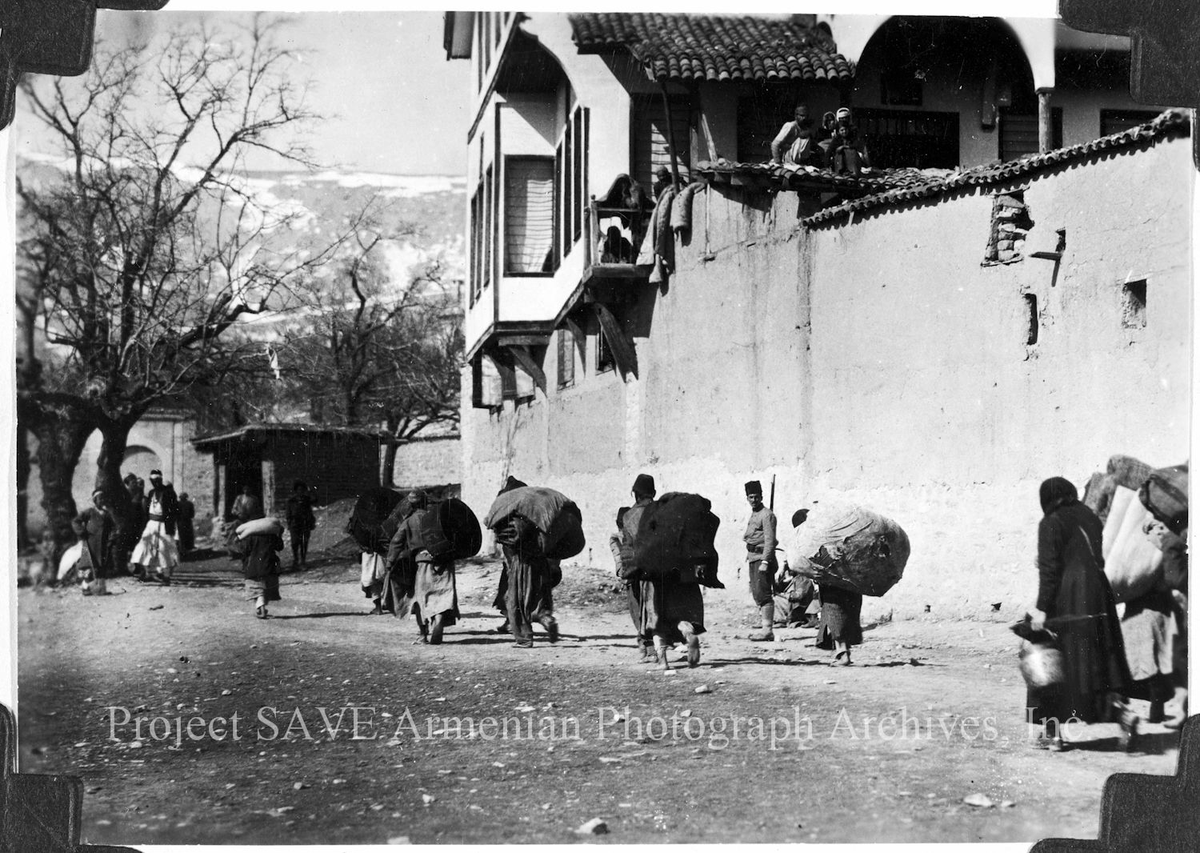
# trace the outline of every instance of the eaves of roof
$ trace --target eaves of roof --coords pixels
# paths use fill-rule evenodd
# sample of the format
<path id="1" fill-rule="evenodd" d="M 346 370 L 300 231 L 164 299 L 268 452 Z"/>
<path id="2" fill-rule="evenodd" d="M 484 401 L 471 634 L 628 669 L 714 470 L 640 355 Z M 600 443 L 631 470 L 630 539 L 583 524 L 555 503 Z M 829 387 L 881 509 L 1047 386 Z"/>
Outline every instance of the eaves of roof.
<path id="1" fill-rule="evenodd" d="M 1166 111 L 1151 121 L 1119 133 L 1042 154 L 1030 155 L 1014 161 L 991 164 L 949 174 L 929 175 L 924 181 L 912 174 L 920 175 L 920 170 L 901 170 L 903 183 L 827 208 L 801 220 L 805 228 L 823 225 L 847 216 L 880 207 L 901 204 L 947 194 L 967 187 L 999 184 L 1064 166 L 1094 160 L 1107 153 L 1144 148 L 1168 138 L 1187 137 L 1191 132 L 1191 111 L 1176 109 Z M 892 180 L 885 171 L 880 181 L 885 184 Z"/>

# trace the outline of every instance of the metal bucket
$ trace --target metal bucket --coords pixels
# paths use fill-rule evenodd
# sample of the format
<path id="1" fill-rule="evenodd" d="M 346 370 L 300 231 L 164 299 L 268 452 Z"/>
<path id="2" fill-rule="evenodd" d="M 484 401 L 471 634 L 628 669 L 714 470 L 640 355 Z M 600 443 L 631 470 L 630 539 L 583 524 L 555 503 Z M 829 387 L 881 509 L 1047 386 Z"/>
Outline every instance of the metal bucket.
<path id="1" fill-rule="evenodd" d="M 1053 643 L 1023 640 L 1019 652 L 1020 670 L 1028 687 L 1040 689 L 1061 683 L 1065 680 L 1064 658 L 1062 653 Z"/>

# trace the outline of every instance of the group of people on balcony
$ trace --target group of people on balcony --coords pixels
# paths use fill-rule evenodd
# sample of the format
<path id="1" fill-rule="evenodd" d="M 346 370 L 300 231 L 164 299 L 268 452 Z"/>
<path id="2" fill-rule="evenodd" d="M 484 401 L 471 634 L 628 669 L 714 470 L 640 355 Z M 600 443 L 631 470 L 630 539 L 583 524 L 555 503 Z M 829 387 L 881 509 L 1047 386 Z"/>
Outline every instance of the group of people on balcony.
<path id="1" fill-rule="evenodd" d="M 810 115 L 806 104 L 798 104 L 795 108 L 793 120 L 785 123 L 771 143 L 772 162 L 776 164 L 826 168 L 837 174 L 858 175 L 862 167 L 870 167 L 869 156 L 849 108 L 843 107 L 834 112 L 826 112 L 819 126 Z"/>

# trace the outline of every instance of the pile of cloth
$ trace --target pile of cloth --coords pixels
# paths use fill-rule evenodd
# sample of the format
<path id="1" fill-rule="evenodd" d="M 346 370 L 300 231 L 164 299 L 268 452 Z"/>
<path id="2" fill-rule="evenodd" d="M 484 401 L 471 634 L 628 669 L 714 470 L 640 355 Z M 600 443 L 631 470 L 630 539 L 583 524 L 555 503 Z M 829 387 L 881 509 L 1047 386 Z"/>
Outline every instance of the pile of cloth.
<path id="1" fill-rule="evenodd" d="M 837 587 L 866 596 L 882 596 L 900 580 L 910 555 L 910 540 L 899 524 L 884 516 L 855 504 L 822 502 L 814 505 L 786 548 L 788 563 L 792 571 L 810 578 L 820 585 Z"/>

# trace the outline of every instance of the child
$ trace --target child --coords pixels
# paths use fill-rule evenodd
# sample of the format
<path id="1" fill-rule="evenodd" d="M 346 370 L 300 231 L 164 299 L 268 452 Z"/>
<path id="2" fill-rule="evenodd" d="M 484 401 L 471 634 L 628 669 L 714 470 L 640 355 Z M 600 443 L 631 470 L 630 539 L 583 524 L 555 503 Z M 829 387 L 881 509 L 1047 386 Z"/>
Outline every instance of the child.
<path id="1" fill-rule="evenodd" d="M 247 597 L 255 601 L 255 615 L 262 620 L 268 616 L 267 603 L 280 600 L 278 585 L 278 576 L 280 572 L 280 562 L 278 554 L 283 548 L 283 525 L 278 518 L 268 517 L 245 522 L 236 528 L 236 543 L 242 562 Z"/>

